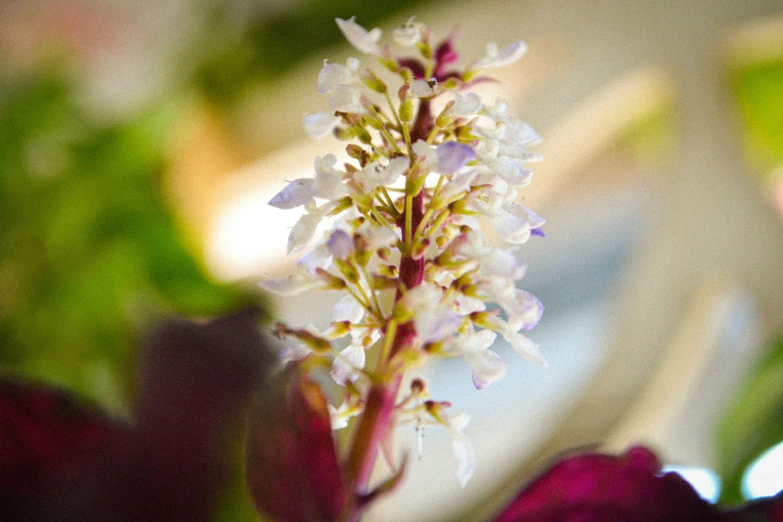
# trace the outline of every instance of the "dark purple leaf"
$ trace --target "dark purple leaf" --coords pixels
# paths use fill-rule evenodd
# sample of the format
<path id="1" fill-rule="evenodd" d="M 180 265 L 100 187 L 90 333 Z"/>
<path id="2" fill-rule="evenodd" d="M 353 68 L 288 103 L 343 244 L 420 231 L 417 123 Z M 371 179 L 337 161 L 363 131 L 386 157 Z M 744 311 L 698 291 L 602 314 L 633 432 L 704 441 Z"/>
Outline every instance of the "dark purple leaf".
<path id="1" fill-rule="evenodd" d="M 82 460 L 86 454 L 111 443 L 128 429 L 97 408 L 86 404 L 72 393 L 39 383 L 25 383 L 13 380 L 1 380 L 0 385 L 0 492 L 7 497 L 30 493 Z"/>
<path id="2" fill-rule="evenodd" d="M 29 430 L 20 431 L 22 444 L 36 450 L 40 469 L 55 463 L 62 470 L 27 495 L 25 502 L 6 509 L 0 505 L 0 519 L 79 521 L 180 521 L 197 522 L 210 520 L 216 498 L 227 477 L 233 436 L 237 435 L 265 364 L 263 348 L 257 326 L 258 310 L 247 311 L 203 324 L 175 320 L 165 324 L 151 336 L 141 361 L 137 424 L 125 432 L 118 430 L 116 435 L 108 434 L 100 445 L 89 442 L 99 437 L 90 425 L 76 437 L 58 439 L 67 450 L 52 451 L 42 443 L 61 431 L 61 424 L 42 425 L 40 432 Z M 22 475 L 2 486 L 8 491 L 22 483 Z M 62 409 L 46 406 L 48 398 L 36 411 L 58 411 Z M 73 409 L 80 413 L 85 408 L 73 400 Z M 62 454 L 79 456 L 62 459 Z"/>
<path id="3" fill-rule="evenodd" d="M 247 447 L 248 487 L 259 511 L 279 522 L 312 522 L 336 520 L 344 507 L 346 498 L 334 444 L 327 404 L 318 385 L 293 370 L 273 378 L 259 396 L 251 418 Z"/>

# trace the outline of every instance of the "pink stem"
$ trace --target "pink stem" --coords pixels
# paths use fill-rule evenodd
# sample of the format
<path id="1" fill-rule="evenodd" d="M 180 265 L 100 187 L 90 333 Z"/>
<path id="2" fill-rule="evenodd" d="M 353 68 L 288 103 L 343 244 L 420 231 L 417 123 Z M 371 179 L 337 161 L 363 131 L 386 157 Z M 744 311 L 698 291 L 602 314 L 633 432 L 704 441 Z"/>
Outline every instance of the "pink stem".
<path id="1" fill-rule="evenodd" d="M 376 457 L 393 417 L 395 403 L 403 375 L 398 375 L 388 383 L 374 384 L 368 394 L 363 414 L 357 427 L 345 466 L 347 482 L 352 491 L 358 495 L 367 493 L 370 476 Z M 403 256 L 400 265 L 400 279 L 408 290 L 421 284 L 423 278 L 425 262 L 424 258 L 414 259 L 409 256 Z M 424 138 L 429 133 L 432 122 L 429 101 L 422 101 L 411 134 L 412 142 Z M 397 329 L 390 353 L 390 357 L 412 343 L 416 332 L 411 321 L 402 325 Z M 423 192 L 412 199 L 412 229 L 417 230 L 423 216 Z M 360 507 L 353 512 L 350 520 L 359 520 L 361 513 Z M 405 217 L 404 213 L 398 224 L 404 230 Z M 399 291 L 396 300 L 402 296 Z"/>

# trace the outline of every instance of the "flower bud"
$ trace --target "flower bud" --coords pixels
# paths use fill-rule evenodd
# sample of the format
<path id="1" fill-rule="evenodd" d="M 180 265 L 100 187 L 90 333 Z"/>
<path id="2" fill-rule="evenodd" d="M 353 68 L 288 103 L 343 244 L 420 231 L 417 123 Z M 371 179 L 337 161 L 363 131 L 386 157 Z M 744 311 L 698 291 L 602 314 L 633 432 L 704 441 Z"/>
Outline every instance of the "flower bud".
<path id="1" fill-rule="evenodd" d="M 411 382 L 410 388 L 412 393 L 415 395 L 419 395 L 425 393 L 427 389 L 426 383 L 423 379 L 419 378 L 414 378 Z"/>
<path id="2" fill-rule="evenodd" d="M 362 76 L 362 80 L 364 84 L 374 91 L 381 94 L 385 94 L 387 91 L 387 86 L 374 72 L 369 69 L 366 69 Z"/>
<path id="3" fill-rule="evenodd" d="M 369 132 L 363 127 L 358 125 L 353 125 L 352 129 L 357 139 L 358 139 L 363 143 L 368 145 L 372 143 L 372 138 Z"/>
<path id="4" fill-rule="evenodd" d="M 317 276 L 324 280 L 326 283 L 325 289 L 335 290 L 339 290 L 344 289 L 346 285 L 345 281 L 331 274 L 325 270 L 321 268 L 316 268 L 315 272 Z"/>
<path id="5" fill-rule="evenodd" d="M 460 85 L 460 83 L 457 79 L 453 77 L 450 77 L 444 81 L 443 85 L 446 90 L 453 90 L 457 89 Z"/>
<path id="6" fill-rule="evenodd" d="M 414 111 L 413 100 L 409 98 L 405 98 L 400 105 L 399 112 L 400 119 L 404 122 L 408 122 L 412 120 L 414 116 Z"/>

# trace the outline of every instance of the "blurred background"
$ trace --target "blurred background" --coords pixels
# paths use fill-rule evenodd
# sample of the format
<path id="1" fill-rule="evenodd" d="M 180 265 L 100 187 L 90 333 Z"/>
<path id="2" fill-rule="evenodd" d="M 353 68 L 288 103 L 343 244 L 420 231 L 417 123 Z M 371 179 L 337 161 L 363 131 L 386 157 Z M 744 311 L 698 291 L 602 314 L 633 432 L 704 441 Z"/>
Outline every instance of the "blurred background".
<path id="1" fill-rule="evenodd" d="M 548 219 L 546 240 L 532 241 L 520 252 L 530 267 L 522 286 L 538 295 L 548 310 L 532 336 L 549 359 L 546 371 L 521 360 L 502 344 L 498 349 L 510 365 L 507 377 L 480 393 L 469 385 L 470 368 L 450 360 L 424 369 L 434 394 L 473 416 L 466 433 L 476 445 L 477 471 L 467 489 L 460 489 L 446 435 L 432 429 L 400 492 L 377 505 L 368 520 L 483 520 L 493 513 L 518 487 L 564 450 L 589 446 L 618 450 L 634 443 L 650 444 L 708 498 L 733 503 L 783 490 L 783 187 L 783 11 L 778 0 L 666 0 L 657 2 L 536 0 L 437 1 L 293 0 L 115 0 L 7 0 L 0 5 L 0 366 L 3 372 L 66 385 L 123 417 L 130 414 L 138 336 L 151 321 L 170 312 L 205 317 L 260 299 L 270 304 L 270 314 L 296 324 L 326 324 L 332 297 L 269 300 L 254 289 L 259 276 L 285 274 L 297 260 L 285 258 L 285 238 L 298 215 L 265 205 L 287 180 L 311 175 L 313 157 L 343 148 L 336 140 L 309 141 L 300 127 L 302 115 L 325 107 L 314 86 L 322 59 L 339 60 L 352 55 L 332 19 L 356 15 L 360 24 L 389 32 L 414 14 L 442 36 L 458 25 L 458 49 L 466 60 L 482 55 L 486 41 L 526 40 L 532 50 L 480 94 L 507 98 L 515 115 L 532 124 L 545 139 L 538 151 L 545 155 L 525 202 Z M 238 470 L 235 490 L 226 493 L 219 520 L 256 520 Z"/>

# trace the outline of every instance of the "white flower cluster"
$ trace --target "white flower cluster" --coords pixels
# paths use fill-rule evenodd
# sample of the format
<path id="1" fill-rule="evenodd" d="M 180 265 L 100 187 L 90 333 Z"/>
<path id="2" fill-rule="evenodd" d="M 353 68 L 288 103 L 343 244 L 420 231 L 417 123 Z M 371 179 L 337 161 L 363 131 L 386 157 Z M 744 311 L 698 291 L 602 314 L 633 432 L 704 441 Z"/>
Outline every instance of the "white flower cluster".
<path id="1" fill-rule="evenodd" d="M 436 45 L 431 30 L 411 20 L 393 34 L 396 45 L 416 50 L 417 56 L 396 58 L 389 45 L 380 46 L 381 29 L 366 30 L 352 20 L 337 20 L 338 26 L 352 46 L 395 75 L 399 84 L 391 86 L 353 57 L 345 64 L 325 62 L 318 76 L 318 92 L 328 97 L 331 110 L 305 116 L 304 123 L 308 135 L 318 139 L 331 133 L 350 142 L 345 149 L 351 160 L 341 165 L 333 153 L 315 159 L 315 177 L 294 180 L 269 202 L 280 210 L 303 206 L 305 213 L 290 230 L 288 253 L 299 252 L 312 244 L 318 224 L 329 217 L 331 227 L 299 261 L 297 272 L 287 278 L 262 281 L 262 288 L 287 296 L 314 289 L 337 290 L 346 293 L 331 313 L 331 326 L 323 333 L 311 326 L 297 329 L 278 324 L 277 335 L 293 340 L 283 356 L 289 360 L 311 357 L 330 364 L 332 378 L 346 389 L 344 404 L 332 410 L 334 429 L 347 426 L 349 417 L 362 413 L 368 382 L 387 382 L 429 357 L 461 357 L 471 366 L 475 388 L 484 388 L 505 374 L 505 362 L 490 348 L 499 333 L 522 357 L 544 364 L 537 346 L 523 333 L 536 325 L 544 310 L 538 298 L 516 286 L 526 271 L 514 252 L 533 235 L 542 235 L 543 218 L 519 202 L 519 190 L 532 182 L 530 164 L 541 159 L 528 148 L 541 140 L 532 127 L 510 115 L 503 99 L 489 105 L 467 89 L 481 79 L 481 70 L 510 64 L 522 56 L 527 48 L 520 40 L 502 49 L 490 43 L 485 56 L 461 68 L 450 38 Z M 397 408 L 398 424 L 444 425 L 454 437 L 462 484 L 472 475 L 474 456 L 461 431 L 467 416 L 443 412 L 448 403 L 424 400 L 426 386 L 419 385 Z M 504 244 L 499 247 L 483 239 L 482 224 L 491 227 Z M 366 351 L 378 348 L 376 368 L 366 369 Z M 336 348 L 335 340 L 349 338 L 348 347 Z M 442 99 L 436 115 L 434 100 Z"/>

